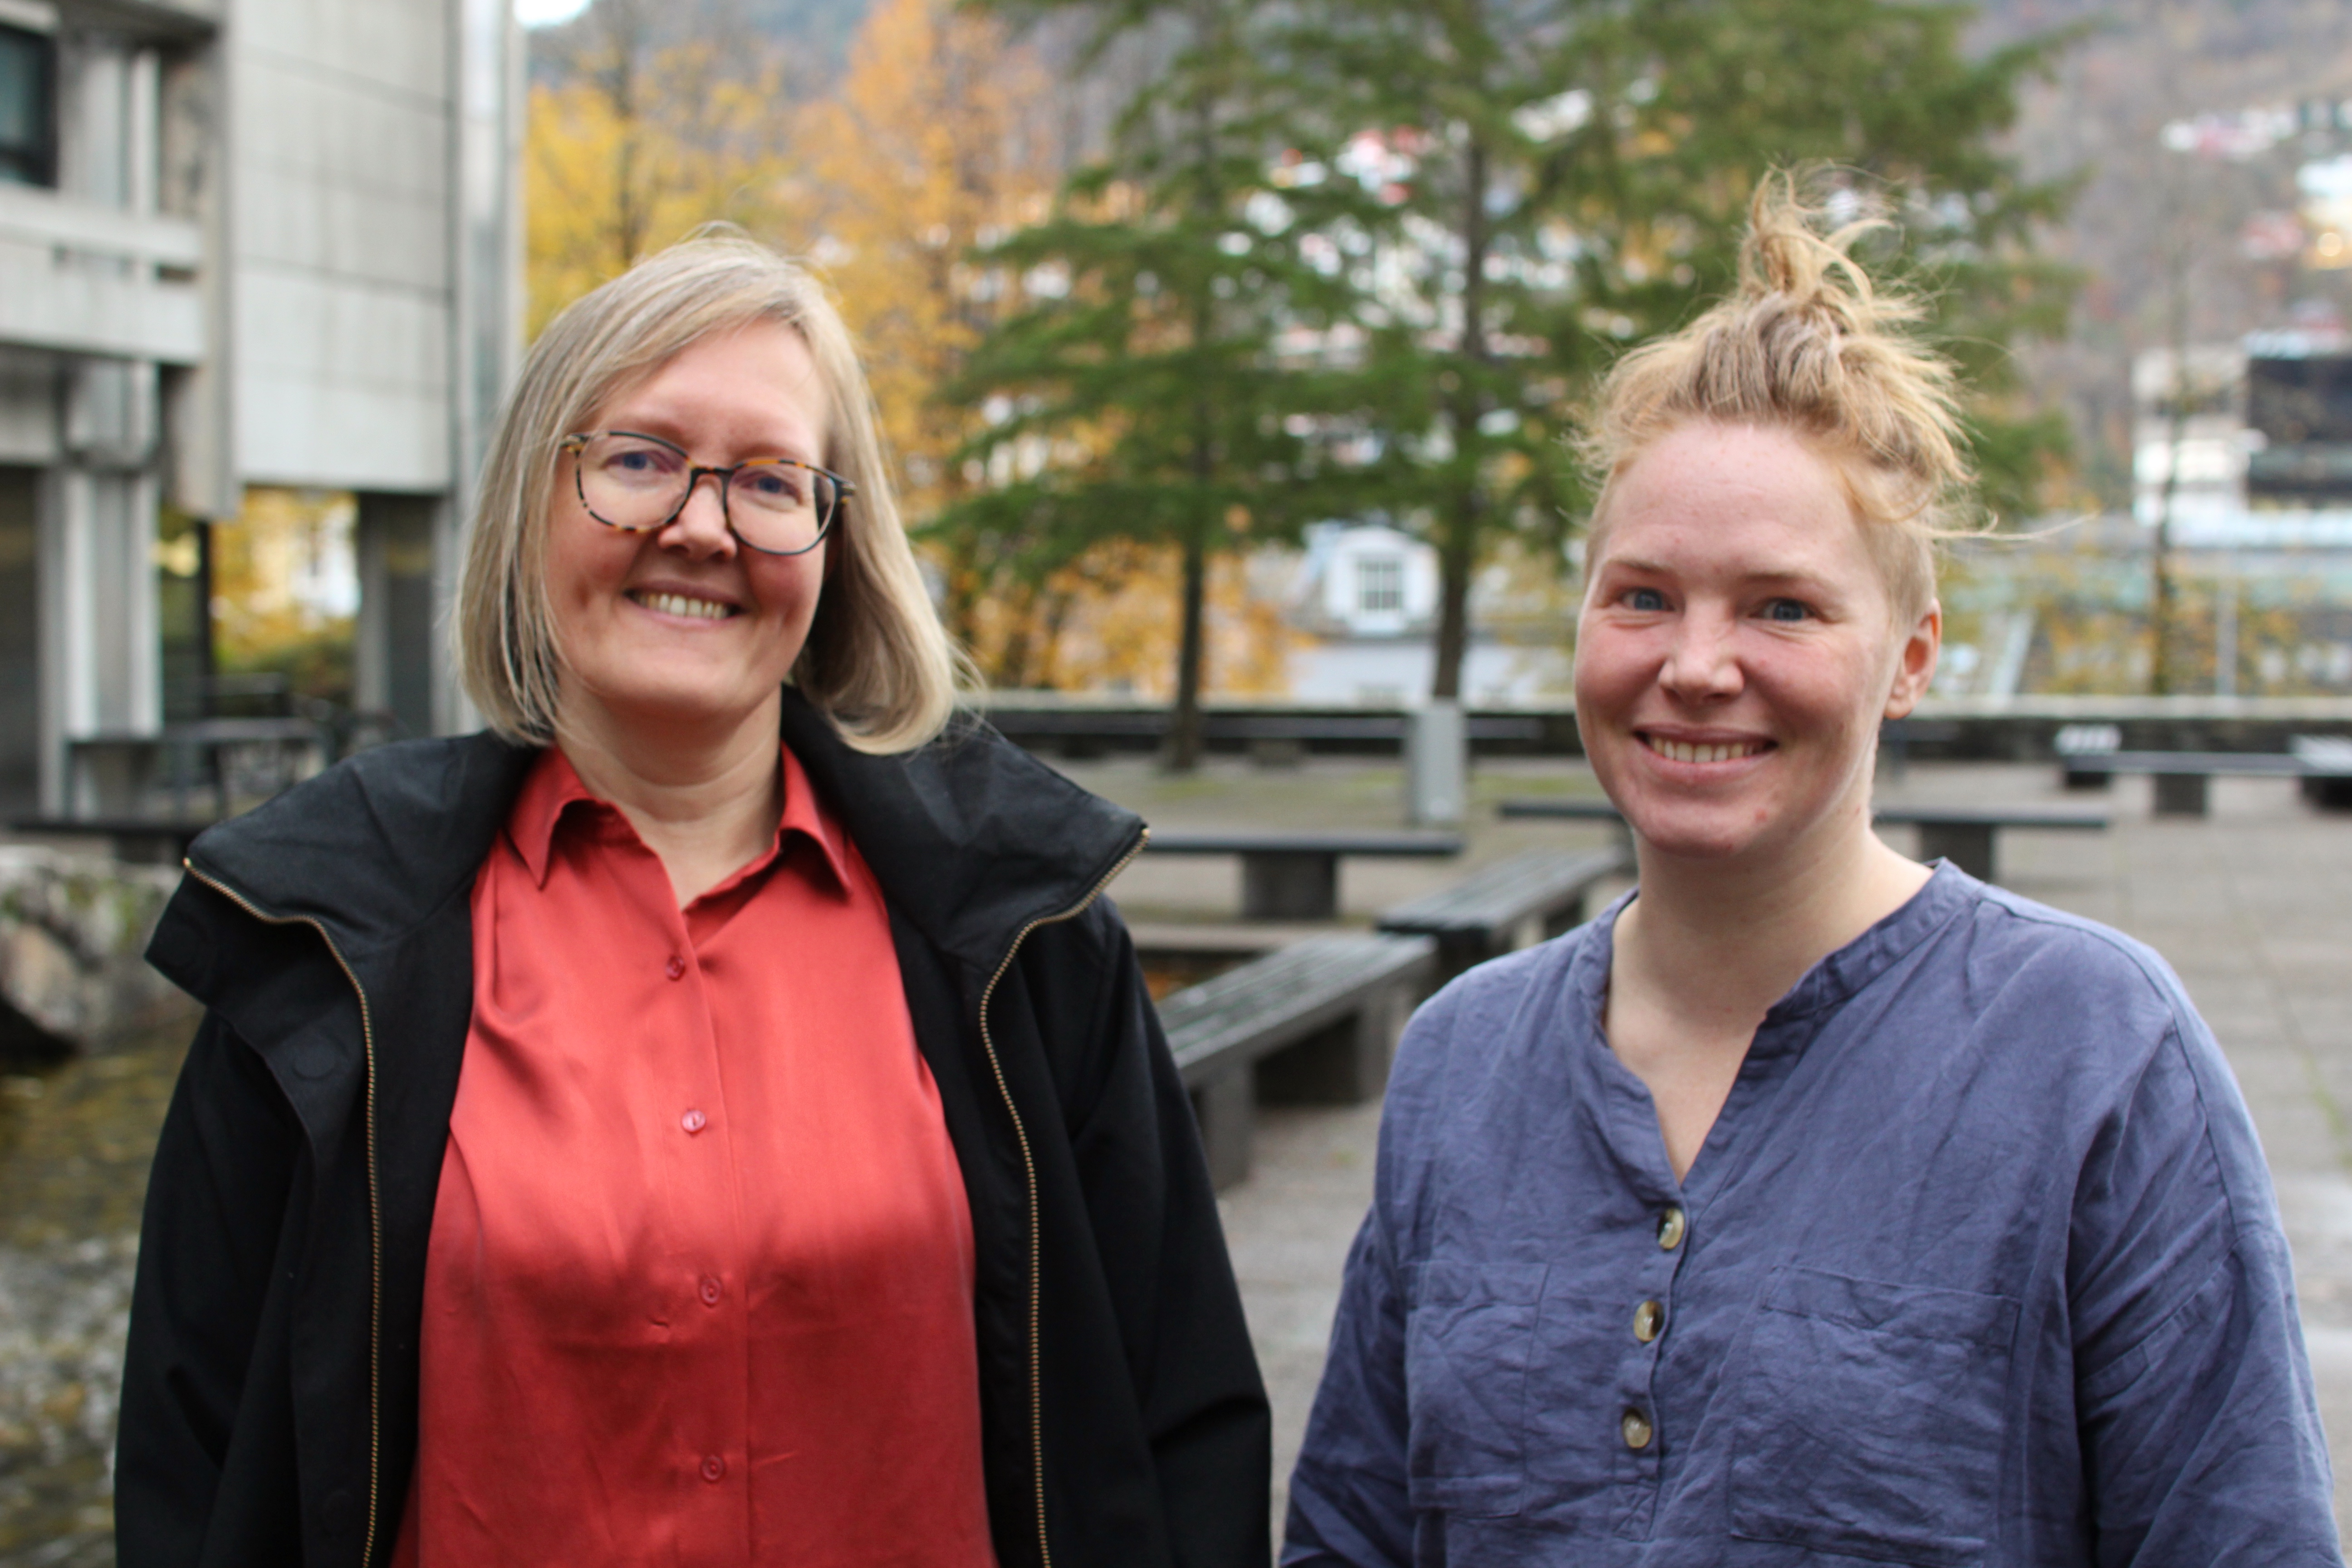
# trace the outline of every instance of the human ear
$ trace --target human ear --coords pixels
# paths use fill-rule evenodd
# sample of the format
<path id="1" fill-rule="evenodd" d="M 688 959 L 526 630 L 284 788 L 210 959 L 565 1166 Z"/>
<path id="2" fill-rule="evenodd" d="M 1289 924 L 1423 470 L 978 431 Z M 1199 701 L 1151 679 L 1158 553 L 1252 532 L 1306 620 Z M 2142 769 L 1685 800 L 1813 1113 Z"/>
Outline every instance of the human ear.
<path id="1" fill-rule="evenodd" d="M 1939 656 L 1942 621 L 1940 605 L 1932 599 L 1904 639 L 1898 653 L 1895 671 L 1883 715 L 1885 720 L 1900 719 L 1910 713 L 1928 689 Z"/>

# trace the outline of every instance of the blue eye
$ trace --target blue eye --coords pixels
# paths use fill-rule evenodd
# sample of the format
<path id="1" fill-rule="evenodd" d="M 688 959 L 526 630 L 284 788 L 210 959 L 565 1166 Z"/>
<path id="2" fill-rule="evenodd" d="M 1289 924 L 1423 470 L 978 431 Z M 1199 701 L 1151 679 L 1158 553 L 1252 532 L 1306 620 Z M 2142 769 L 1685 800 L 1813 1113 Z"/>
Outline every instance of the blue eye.
<path id="1" fill-rule="evenodd" d="M 1795 623 L 1809 618 L 1811 614 L 1811 608 L 1801 601 L 1788 598 L 1771 600 L 1766 607 L 1766 617 L 1776 622 Z"/>
<path id="2" fill-rule="evenodd" d="M 1666 605 L 1663 594 L 1653 588 L 1636 588 L 1628 591 L 1622 599 L 1627 608 L 1637 611 L 1654 612 L 1665 610 Z"/>

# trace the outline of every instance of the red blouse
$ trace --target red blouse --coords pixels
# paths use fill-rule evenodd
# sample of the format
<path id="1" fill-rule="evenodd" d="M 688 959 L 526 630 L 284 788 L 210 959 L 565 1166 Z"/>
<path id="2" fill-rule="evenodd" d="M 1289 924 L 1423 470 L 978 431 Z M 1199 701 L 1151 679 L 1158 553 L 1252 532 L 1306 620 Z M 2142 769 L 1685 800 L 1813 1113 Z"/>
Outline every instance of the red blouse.
<path id="1" fill-rule="evenodd" d="M 417 1466 L 394 1560 L 403 1568 L 478 1568 L 511 1564 L 992 1564 L 982 1480 L 970 1213 L 936 1089 L 913 1038 L 884 902 L 865 863 L 784 752 L 784 813 L 770 852 L 680 910 L 662 865 L 616 809 L 593 798 L 558 750 L 537 763 L 474 889 L 475 1000 L 435 1212 L 425 1278 Z"/>

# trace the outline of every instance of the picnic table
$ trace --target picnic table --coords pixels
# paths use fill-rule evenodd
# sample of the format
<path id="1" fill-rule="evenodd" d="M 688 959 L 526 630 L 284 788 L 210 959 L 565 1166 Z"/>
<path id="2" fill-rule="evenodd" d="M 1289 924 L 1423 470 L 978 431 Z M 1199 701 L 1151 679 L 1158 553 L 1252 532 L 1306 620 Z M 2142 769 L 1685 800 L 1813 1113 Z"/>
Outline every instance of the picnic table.
<path id="1" fill-rule="evenodd" d="M 2045 806 L 1983 806 L 1874 804 L 1874 823 L 1917 827 L 1922 858 L 1948 858 L 1961 869 L 1987 882 L 1997 881 L 1996 838 L 2000 830 L 2106 831 L 2112 822 L 2105 811 Z M 1499 803 L 1502 816 L 1622 822 L 1622 814 L 1607 800 L 1576 799 L 1567 800 L 1516 799 Z"/>
<path id="2" fill-rule="evenodd" d="M 1158 1008 L 1181 1078 L 1189 1091 L 1215 1186 L 1227 1187 L 1246 1177 L 1257 1102 L 1353 1103 L 1378 1097 L 1384 1087 L 1391 1056 L 1412 1008 L 1424 992 L 1436 957 L 1436 942 L 1428 936 L 1332 933 L 1307 939 L 1163 998 Z"/>
<path id="3" fill-rule="evenodd" d="M 2305 763 L 2306 770 L 2299 784 L 2305 798 L 2322 808 L 2335 810 L 2352 809 L 2352 737 L 2297 735 L 2289 738 L 2290 752 Z"/>
<path id="4" fill-rule="evenodd" d="M 2098 766 L 2111 773 L 2151 775 L 2153 784 L 2153 812 L 2159 816 L 2207 816 L 2210 813 L 2210 781 L 2214 776 L 2310 777 L 2322 770 L 2294 753 L 2119 750 L 2098 757 Z"/>
<path id="5" fill-rule="evenodd" d="M 1465 847 L 1461 834 L 1423 831 L 1328 831 L 1155 829 L 1146 853 L 1181 855 L 1232 855 L 1242 859 L 1244 919 L 1270 921 L 1328 921 L 1338 916 L 1338 862 L 1346 856 L 1445 858 L 1459 855 Z"/>
<path id="6" fill-rule="evenodd" d="M 1622 844 L 1583 852 L 1534 850 L 1496 862 L 1453 886 L 1391 909 L 1381 920 L 1379 929 L 1391 933 L 1429 936 L 1438 943 L 1437 978 L 1441 983 L 1480 963 L 1561 933 L 1590 917 L 1591 898 L 1600 886 L 1631 869 L 1633 858 Z"/>

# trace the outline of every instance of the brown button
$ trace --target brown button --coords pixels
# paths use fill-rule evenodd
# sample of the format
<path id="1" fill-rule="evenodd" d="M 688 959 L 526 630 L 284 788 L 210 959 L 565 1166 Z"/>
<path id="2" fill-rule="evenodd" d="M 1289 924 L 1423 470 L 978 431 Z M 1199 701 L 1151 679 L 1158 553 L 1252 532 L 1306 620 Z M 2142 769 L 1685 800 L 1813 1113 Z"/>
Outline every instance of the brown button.
<path id="1" fill-rule="evenodd" d="M 701 1477 L 706 1482 L 716 1483 L 724 1478 L 727 1468 L 726 1463 L 723 1458 L 716 1454 L 706 1457 L 699 1467 Z"/>
<path id="2" fill-rule="evenodd" d="M 705 1276 L 699 1281 L 699 1294 L 701 1301 L 708 1307 L 715 1307 L 720 1300 L 723 1293 L 721 1282 L 714 1277 Z"/>
<path id="3" fill-rule="evenodd" d="M 697 1134 L 707 1126 L 707 1117 L 698 1109 L 690 1109 L 684 1113 L 680 1120 L 681 1128 L 688 1134 Z"/>
<path id="4" fill-rule="evenodd" d="M 1634 1451 L 1648 1447 L 1654 1435 L 1651 1420 L 1639 1409 L 1628 1407 L 1621 1417 L 1621 1434 L 1627 1447 Z"/>
<path id="5" fill-rule="evenodd" d="M 1684 1211 L 1677 1206 L 1669 1206 L 1660 1215 L 1657 1227 L 1657 1243 L 1662 1249 L 1670 1251 L 1675 1249 L 1683 1241 L 1686 1229 L 1686 1220 Z"/>
<path id="6" fill-rule="evenodd" d="M 680 979 L 686 973 L 686 964 L 680 956 L 674 954 L 668 958 L 665 966 L 665 973 L 668 978 L 674 981 Z"/>
<path id="7" fill-rule="evenodd" d="M 1663 1330 L 1665 1311 L 1659 1301 L 1652 1300 L 1641 1302 L 1633 1316 L 1633 1333 L 1638 1342 L 1646 1344 L 1655 1340 Z"/>

